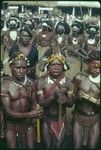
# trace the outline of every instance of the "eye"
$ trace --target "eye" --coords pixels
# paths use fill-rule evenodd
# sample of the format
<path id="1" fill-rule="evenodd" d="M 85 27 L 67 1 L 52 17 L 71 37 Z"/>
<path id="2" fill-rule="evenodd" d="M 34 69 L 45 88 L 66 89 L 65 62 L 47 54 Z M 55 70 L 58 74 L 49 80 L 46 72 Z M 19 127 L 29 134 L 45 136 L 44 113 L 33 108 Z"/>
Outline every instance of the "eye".
<path id="1" fill-rule="evenodd" d="M 15 67 L 15 69 L 20 69 L 22 67 Z"/>

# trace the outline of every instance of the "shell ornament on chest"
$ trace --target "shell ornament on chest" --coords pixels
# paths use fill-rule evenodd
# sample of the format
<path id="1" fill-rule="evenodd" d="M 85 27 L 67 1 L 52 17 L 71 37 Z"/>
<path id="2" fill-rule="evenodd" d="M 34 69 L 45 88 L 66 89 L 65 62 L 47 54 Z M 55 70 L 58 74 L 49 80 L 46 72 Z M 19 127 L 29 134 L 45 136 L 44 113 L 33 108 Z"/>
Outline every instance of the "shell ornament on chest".
<path id="1" fill-rule="evenodd" d="M 72 43 L 76 45 L 77 43 L 78 45 L 78 38 L 73 37 L 75 38 L 72 39 Z"/>
<path id="2" fill-rule="evenodd" d="M 63 38 L 61 37 L 62 36 L 58 37 L 58 43 L 60 44 L 62 42 Z"/>
<path id="3" fill-rule="evenodd" d="M 92 44 L 91 45 L 95 43 L 95 38 L 93 39 L 88 38 L 90 39 L 87 40 L 88 44 Z"/>
<path id="4" fill-rule="evenodd" d="M 47 36 L 46 34 L 42 34 L 42 36 L 43 38 Z"/>
<path id="5" fill-rule="evenodd" d="M 17 37 L 17 31 L 10 31 L 9 35 L 11 39 L 15 41 Z"/>

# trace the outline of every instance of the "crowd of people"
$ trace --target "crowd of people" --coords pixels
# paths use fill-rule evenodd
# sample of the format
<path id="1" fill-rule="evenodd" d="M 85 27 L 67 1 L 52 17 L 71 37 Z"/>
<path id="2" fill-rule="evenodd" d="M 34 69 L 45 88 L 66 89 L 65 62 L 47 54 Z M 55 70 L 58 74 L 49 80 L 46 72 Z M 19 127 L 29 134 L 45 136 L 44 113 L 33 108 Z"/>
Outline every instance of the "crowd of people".
<path id="1" fill-rule="evenodd" d="M 9 13 L 2 14 L 1 35 L 1 85 L 0 116 L 0 144 L 6 143 L 3 146 L 9 148 L 27 149 L 25 148 L 34 149 L 57 149 L 82 149 L 83 147 L 87 147 L 91 149 L 94 149 L 98 147 L 100 143 L 100 70 L 100 34 L 98 22 L 99 20 L 93 18 L 93 17 L 87 20 L 81 17 L 81 19 L 71 18 L 67 15 L 55 14 L 34 14 L 26 11 L 25 13 Z"/>

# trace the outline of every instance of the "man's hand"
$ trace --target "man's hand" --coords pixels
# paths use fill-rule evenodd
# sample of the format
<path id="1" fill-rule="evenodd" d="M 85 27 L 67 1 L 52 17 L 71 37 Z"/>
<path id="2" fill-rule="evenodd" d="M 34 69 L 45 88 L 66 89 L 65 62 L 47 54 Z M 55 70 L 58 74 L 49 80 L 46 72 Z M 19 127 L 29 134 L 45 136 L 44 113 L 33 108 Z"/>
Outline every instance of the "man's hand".
<path id="1" fill-rule="evenodd" d="M 90 95 L 89 95 L 82 91 L 81 90 L 78 94 L 80 98 L 84 98 L 98 105 L 100 104 L 100 100 L 95 98 Z"/>
<path id="2" fill-rule="evenodd" d="M 41 118 L 43 114 L 43 109 L 40 107 L 39 109 L 35 108 L 36 109 L 30 112 L 29 113 L 29 117 L 32 118 Z"/>
<path id="3" fill-rule="evenodd" d="M 84 96 L 85 92 L 81 90 L 78 92 L 78 97 L 80 98 L 84 98 Z"/>

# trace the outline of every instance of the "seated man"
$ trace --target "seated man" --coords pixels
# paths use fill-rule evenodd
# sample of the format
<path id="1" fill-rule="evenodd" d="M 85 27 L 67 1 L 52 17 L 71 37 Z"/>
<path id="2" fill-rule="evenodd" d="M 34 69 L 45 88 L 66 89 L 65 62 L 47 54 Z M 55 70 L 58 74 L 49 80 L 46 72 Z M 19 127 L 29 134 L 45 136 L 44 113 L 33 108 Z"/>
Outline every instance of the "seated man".
<path id="1" fill-rule="evenodd" d="M 37 110 L 36 107 L 36 90 L 35 83 L 33 82 L 26 76 L 27 70 L 28 59 L 26 58 L 22 52 L 16 52 L 12 57 L 9 62 L 11 71 L 12 72 L 12 76 L 4 76 L 2 80 L 1 89 L 1 102 L 3 109 L 4 121 L 4 125 L 5 137 L 8 149 L 9 148 L 34 148 L 34 127 L 32 123 L 32 118 L 36 118 L 41 116 L 42 112 L 42 110 Z"/>
<path id="2" fill-rule="evenodd" d="M 58 55 L 53 55 L 48 58 L 47 69 L 47 74 L 39 78 L 38 83 L 38 93 L 37 91 L 39 103 L 44 109 L 44 112 L 42 120 L 42 135 L 45 145 L 47 149 L 52 149 L 56 148 L 57 149 L 66 148 L 64 143 L 67 139 L 66 136 L 66 132 L 68 132 L 66 126 L 66 107 L 71 107 L 73 102 L 73 98 L 72 93 L 73 85 L 70 80 L 70 79 L 65 76 L 63 72 L 68 69 L 68 66 L 65 65 L 65 61 L 64 58 Z"/>

